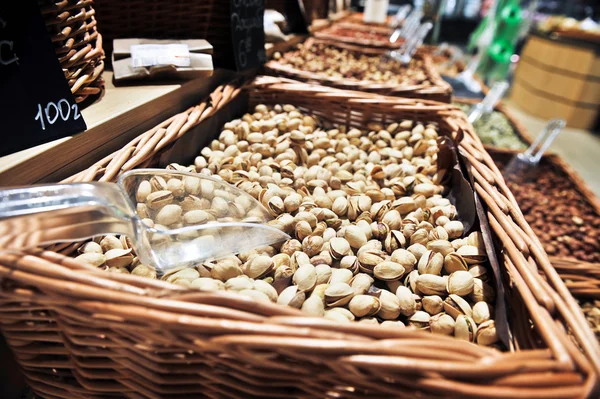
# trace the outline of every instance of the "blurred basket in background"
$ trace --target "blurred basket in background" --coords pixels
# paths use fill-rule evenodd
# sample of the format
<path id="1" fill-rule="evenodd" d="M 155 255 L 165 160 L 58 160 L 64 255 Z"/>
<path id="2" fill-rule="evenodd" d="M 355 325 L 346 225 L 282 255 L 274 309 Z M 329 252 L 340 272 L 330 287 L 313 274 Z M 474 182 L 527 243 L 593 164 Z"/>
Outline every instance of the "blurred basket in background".
<path id="1" fill-rule="evenodd" d="M 102 77 L 105 56 L 102 45 L 102 37 L 98 32 L 93 0 L 39 0 L 40 10 L 45 21 L 47 30 L 53 43 L 63 71 L 77 103 L 84 101 L 89 96 L 100 94 L 104 84 Z"/>

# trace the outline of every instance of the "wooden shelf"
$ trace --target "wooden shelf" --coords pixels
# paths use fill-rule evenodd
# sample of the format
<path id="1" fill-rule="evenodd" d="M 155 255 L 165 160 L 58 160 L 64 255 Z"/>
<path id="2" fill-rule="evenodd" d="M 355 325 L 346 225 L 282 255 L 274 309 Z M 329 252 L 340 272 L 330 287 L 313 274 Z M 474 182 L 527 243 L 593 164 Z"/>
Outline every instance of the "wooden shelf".
<path id="1" fill-rule="evenodd" d="M 212 77 L 199 79 L 175 84 L 132 86 L 115 87 L 112 81 L 112 72 L 105 72 L 106 88 L 101 98 L 81 112 L 89 129 L 76 135 L 57 140 L 9 155 L 0 158 L 0 186 L 26 185 L 42 182 L 56 182 L 87 167 L 98 160 L 115 151 L 140 134 L 205 97 L 219 84 L 232 75 L 231 71 L 217 70 Z"/>

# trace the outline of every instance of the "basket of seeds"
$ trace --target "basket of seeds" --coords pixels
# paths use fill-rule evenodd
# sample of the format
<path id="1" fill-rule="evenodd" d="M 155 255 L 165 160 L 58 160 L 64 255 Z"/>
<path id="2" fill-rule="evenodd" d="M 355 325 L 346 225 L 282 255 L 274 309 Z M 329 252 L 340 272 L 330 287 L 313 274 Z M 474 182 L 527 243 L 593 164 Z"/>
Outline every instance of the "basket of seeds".
<path id="1" fill-rule="evenodd" d="M 42 397 L 58 398 L 119 396 L 135 398 L 186 397 L 192 396 L 245 398 L 284 397 L 477 397 L 591 397 L 596 386 L 600 350 L 586 321 L 531 231 L 497 169 L 458 108 L 447 104 L 341 90 L 273 77 L 260 77 L 245 85 L 219 86 L 210 98 L 139 136 L 124 148 L 68 179 L 69 183 L 97 180 L 111 182 L 124 172 L 141 167 L 165 167 L 193 179 L 196 173 L 250 194 L 273 218 L 268 224 L 290 235 L 284 242 L 162 272 L 140 261 L 126 236 L 105 235 L 92 240 L 18 252 L 0 252 L 0 327 L 35 393 Z M 166 222 L 166 228 L 179 228 L 193 211 L 195 221 L 219 222 L 215 188 L 178 179 L 142 181 L 133 197 L 148 226 Z M 243 203 L 219 198 L 218 208 L 238 209 Z M 169 220 L 165 221 L 163 207 L 169 207 Z"/>
<path id="2" fill-rule="evenodd" d="M 273 74 L 348 90 L 357 90 L 381 94 L 413 98 L 421 98 L 449 102 L 452 95 L 451 86 L 443 80 L 433 65 L 429 55 L 418 51 L 407 65 L 387 56 L 388 50 L 381 48 L 362 47 L 345 43 L 329 41 L 322 39 L 310 38 L 296 49 L 282 54 L 275 53 L 273 59 L 266 64 L 264 69 Z"/>
<path id="3" fill-rule="evenodd" d="M 484 146 L 495 147 L 513 150 L 525 150 L 533 142 L 530 134 L 523 126 L 509 111 L 505 105 L 499 102 L 491 113 L 484 115 L 474 123 L 473 127 L 482 142 Z M 479 101 L 474 99 L 461 98 L 456 100 L 456 105 L 460 107 L 467 115 L 472 106 Z"/>

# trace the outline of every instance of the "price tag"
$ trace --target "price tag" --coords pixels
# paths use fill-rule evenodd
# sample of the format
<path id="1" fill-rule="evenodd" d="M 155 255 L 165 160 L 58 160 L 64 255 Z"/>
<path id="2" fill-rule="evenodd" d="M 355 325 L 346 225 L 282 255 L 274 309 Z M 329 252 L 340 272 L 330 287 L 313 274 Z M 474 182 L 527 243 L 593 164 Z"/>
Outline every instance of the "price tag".
<path id="1" fill-rule="evenodd" d="M 231 29 L 232 41 L 236 67 L 238 71 L 256 68 L 266 63 L 264 24 L 264 0 L 231 0 Z"/>
<path id="2" fill-rule="evenodd" d="M 40 13 L 38 3 L 34 1 L 0 2 L 0 92 L 0 130 L 3 134 L 3 143 L 0 147 L 0 156 L 4 155 L 83 131 L 87 128 L 79 109 L 72 95 Z"/>
<path id="3" fill-rule="evenodd" d="M 161 65 L 173 65 L 183 67 L 190 66 L 191 62 L 189 48 L 187 44 L 167 44 L 163 45 L 159 44 L 143 44 L 139 45 L 132 45 L 130 48 L 132 63 L 133 68 L 145 67 Z"/>

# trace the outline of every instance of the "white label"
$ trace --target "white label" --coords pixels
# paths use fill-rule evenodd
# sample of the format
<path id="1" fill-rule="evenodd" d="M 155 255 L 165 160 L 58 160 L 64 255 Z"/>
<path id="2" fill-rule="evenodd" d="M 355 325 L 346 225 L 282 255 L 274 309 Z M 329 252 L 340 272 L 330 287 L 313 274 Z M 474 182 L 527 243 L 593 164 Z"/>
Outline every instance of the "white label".
<path id="1" fill-rule="evenodd" d="M 191 63 L 188 44 L 168 44 L 164 45 L 158 44 L 143 44 L 141 45 L 132 45 L 130 48 L 131 53 L 132 65 L 135 68 L 162 65 L 172 65 L 184 67 L 186 66 L 190 66 Z"/>
<path id="2" fill-rule="evenodd" d="M 380 24 L 384 23 L 386 19 L 389 2 L 389 0 L 366 0 L 366 3 L 364 11 L 364 22 L 380 23 Z"/>

